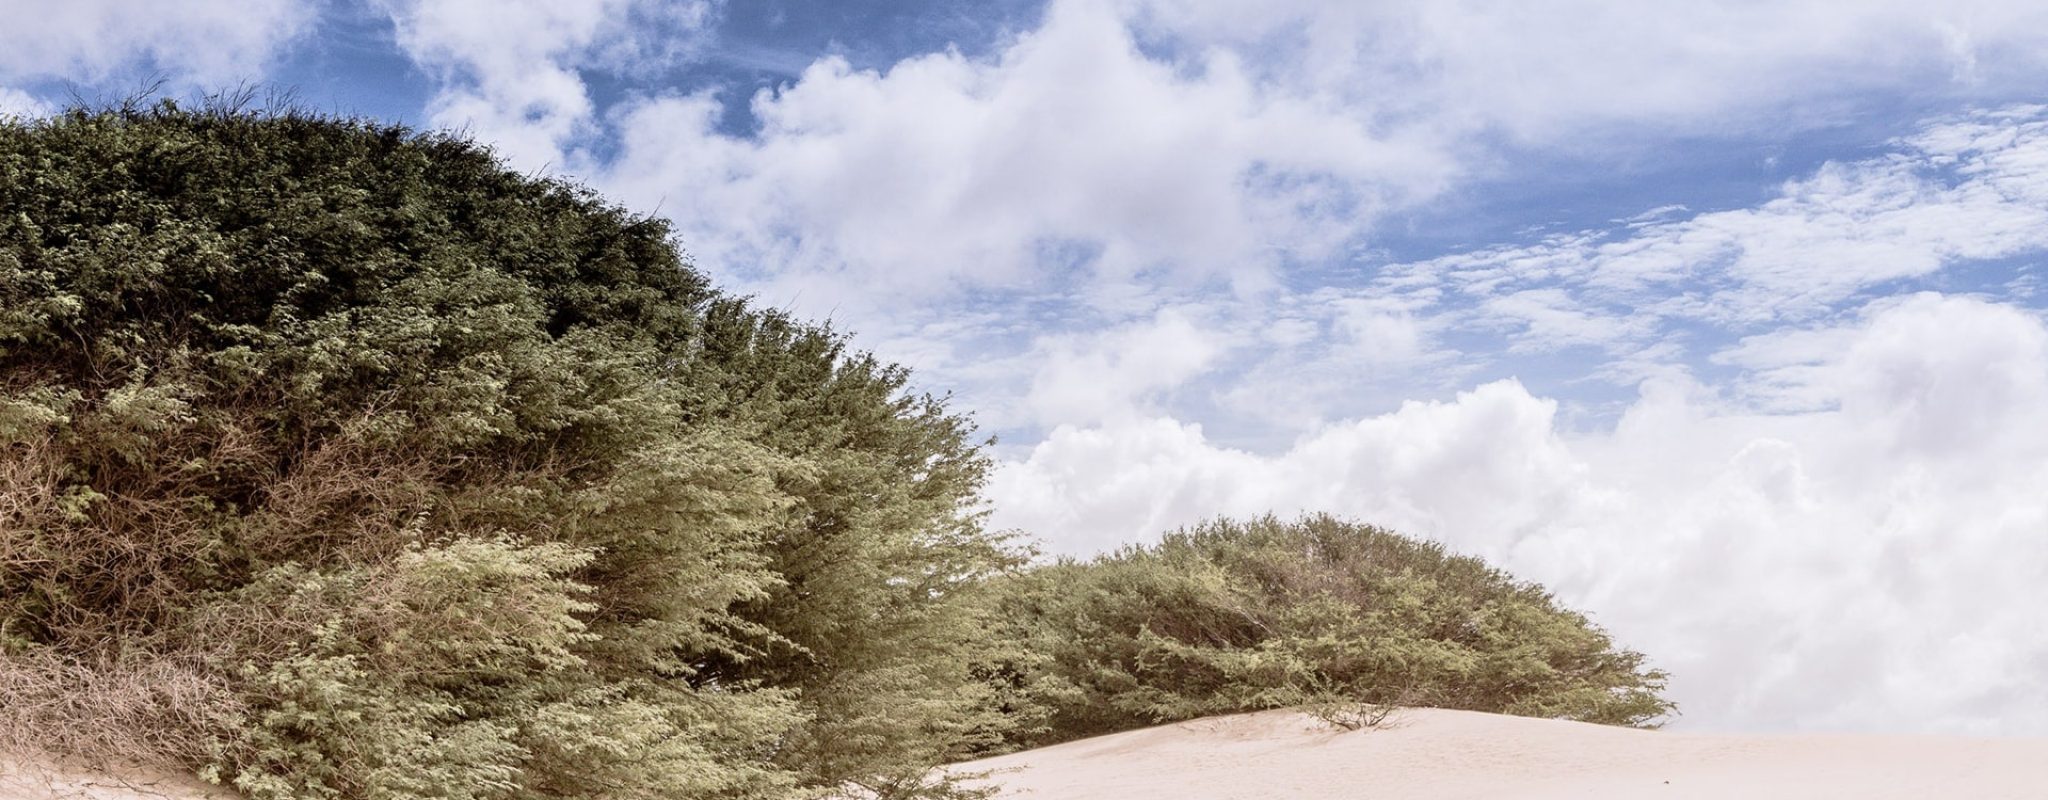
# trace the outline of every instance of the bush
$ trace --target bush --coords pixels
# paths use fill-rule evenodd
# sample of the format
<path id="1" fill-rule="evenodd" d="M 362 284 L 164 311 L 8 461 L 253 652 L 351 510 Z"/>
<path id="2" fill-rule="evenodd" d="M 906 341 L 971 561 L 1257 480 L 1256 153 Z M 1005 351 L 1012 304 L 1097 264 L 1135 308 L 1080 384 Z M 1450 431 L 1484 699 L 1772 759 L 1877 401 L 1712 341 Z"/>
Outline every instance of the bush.
<path id="1" fill-rule="evenodd" d="M 1390 707 L 1422 705 L 1650 727 L 1674 707 L 1659 697 L 1665 674 L 1645 667 L 1641 654 L 1620 649 L 1584 616 L 1558 607 L 1547 593 L 1472 558 L 1448 554 L 1442 546 L 1323 515 L 1288 523 L 1270 517 L 1243 522 L 1220 520 L 1169 533 L 1156 546 L 1130 547 L 1091 561 L 1065 560 L 1008 581 L 998 606 L 1036 659 L 1008 663 L 1007 683 L 1043 707 L 1034 730 L 1019 731 L 1014 744 L 1037 745 L 1199 716 L 1297 706 L 1345 728 L 1376 724 Z"/>
<path id="2" fill-rule="evenodd" d="M 960 753 L 963 733 L 1006 726 L 968 665 L 990 651 L 983 608 L 962 600 L 975 584 L 1019 559 L 970 509 L 988 465 L 969 423 L 907 387 L 905 371 L 845 350 L 840 336 L 718 294 L 679 255 L 661 221 L 629 214 L 566 182 L 515 175 L 471 141 L 360 121 L 161 104 L 0 123 L 0 730 L 71 714 L 77 730 L 112 730 L 139 719 L 136 704 L 82 702 L 81 694 L 170 674 L 204 707 L 145 721 L 166 731 L 152 739 L 76 741 L 70 750 L 182 762 L 258 797 L 786 797 L 860 784 L 889 785 Z"/>

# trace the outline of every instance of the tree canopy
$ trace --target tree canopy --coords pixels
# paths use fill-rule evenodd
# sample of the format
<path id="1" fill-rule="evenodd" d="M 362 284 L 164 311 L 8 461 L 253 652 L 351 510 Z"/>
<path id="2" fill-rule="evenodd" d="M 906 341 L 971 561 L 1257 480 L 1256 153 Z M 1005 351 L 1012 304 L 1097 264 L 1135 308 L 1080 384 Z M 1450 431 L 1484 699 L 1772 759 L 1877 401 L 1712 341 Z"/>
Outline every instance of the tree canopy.
<path id="1" fill-rule="evenodd" d="M 0 126 L 0 276 L 0 643 L 12 662 L 95 685 L 174 672 L 224 702 L 206 712 L 204 746 L 179 753 L 256 797 L 757 796 L 913 775 L 958 749 L 954 728 L 995 728 L 966 669 L 983 627 L 953 593 L 1018 558 L 971 510 L 988 463 L 967 420 L 907 388 L 905 371 L 846 349 L 841 336 L 719 294 L 681 257 L 662 221 L 629 213 L 568 182 L 512 174 L 485 148 L 454 136 L 292 113 L 254 114 L 163 105 L 68 114 Z"/>

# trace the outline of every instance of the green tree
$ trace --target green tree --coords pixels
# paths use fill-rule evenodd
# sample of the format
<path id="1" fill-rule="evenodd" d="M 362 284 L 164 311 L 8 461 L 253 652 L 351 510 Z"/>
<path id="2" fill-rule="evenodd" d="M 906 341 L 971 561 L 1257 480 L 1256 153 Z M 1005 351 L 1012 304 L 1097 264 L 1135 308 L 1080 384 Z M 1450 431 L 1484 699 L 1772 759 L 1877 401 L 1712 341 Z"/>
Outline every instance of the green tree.
<path id="1" fill-rule="evenodd" d="M 1283 707 L 1307 707 L 1339 722 L 1367 720 L 1378 707 L 1422 705 L 1652 727 L 1674 707 L 1659 696 L 1666 678 L 1577 613 L 1559 607 L 1548 593 L 1472 558 L 1450 554 L 1440 545 L 1320 515 L 1288 523 L 1269 517 L 1242 522 L 1219 520 L 1168 533 L 1156 546 L 1132 546 L 1086 562 L 1067 559 L 1009 580 L 1000 593 L 1001 613 L 1032 657 L 1000 673 L 1009 685 L 1042 705 L 1042 719 L 1019 722 L 1016 744 L 1035 745 L 1207 715 Z"/>
<path id="2" fill-rule="evenodd" d="M 971 510 L 988 463 L 966 420 L 910 389 L 905 371 L 845 349 L 842 337 L 719 294 L 681 258 L 661 220 L 633 215 L 568 182 L 517 175 L 471 141 L 363 121 L 159 104 L 0 123 L 0 526 L 0 725 L 67 713 L 98 717 L 60 744 L 75 751 L 177 759 L 259 797 L 784 797 L 861 785 L 914 794 L 929 766 L 960 754 L 968 731 L 994 737 L 1007 723 L 970 666 L 1003 646 L 982 638 L 987 607 L 963 600 L 984 576 L 1013 568 L 1020 557 Z M 190 684 L 207 708 L 145 724 L 181 735 L 123 736 L 149 713 L 147 702 L 49 703 L 124 682 L 162 686 L 166 674 Z"/>

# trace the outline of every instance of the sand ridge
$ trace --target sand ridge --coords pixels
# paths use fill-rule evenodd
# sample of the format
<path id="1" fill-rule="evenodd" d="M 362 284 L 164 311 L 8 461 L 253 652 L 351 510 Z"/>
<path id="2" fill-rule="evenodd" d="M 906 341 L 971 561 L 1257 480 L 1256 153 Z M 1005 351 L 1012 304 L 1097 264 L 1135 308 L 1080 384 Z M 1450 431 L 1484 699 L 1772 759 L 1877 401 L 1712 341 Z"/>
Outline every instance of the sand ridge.
<path id="1" fill-rule="evenodd" d="M 994 771 L 984 783 L 1005 789 L 998 797 L 1055 800 L 1317 800 L 1358 797 L 1460 799 L 1665 798 L 1684 800 L 1735 798 L 1974 798 L 2048 798 L 2048 740 L 1848 735 L 1725 735 L 1651 731 L 1459 711 L 1414 709 L 1402 711 L 1379 730 L 1337 731 L 1302 714 L 1278 711 L 1212 718 L 1099 737 L 958 765 L 958 772 Z"/>
<path id="2" fill-rule="evenodd" d="M 1274 711 L 1210 718 L 1104 736 L 952 766 L 957 773 L 989 772 L 983 783 L 1002 788 L 1001 798 L 1043 800 L 1402 800 L 1553 800 L 1601 798 L 1672 800 L 1779 800 L 1967 798 L 1971 800 L 2048 799 L 2048 739 L 1833 735 L 1731 735 L 1639 730 L 1463 711 L 1412 709 L 1400 712 L 1379 729 L 1341 732 L 1296 712 Z M 228 800 L 233 794 L 188 778 L 148 772 L 74 769 L 0 759 L 0 800 Z"/>
<path id="3" fill-rule="evenodd" d="M 233 800 L 234 794 L 191 777 L 144 769 L 97 769 L 61 766 L 28 759 L 0 757 L 0 800 Z"/>

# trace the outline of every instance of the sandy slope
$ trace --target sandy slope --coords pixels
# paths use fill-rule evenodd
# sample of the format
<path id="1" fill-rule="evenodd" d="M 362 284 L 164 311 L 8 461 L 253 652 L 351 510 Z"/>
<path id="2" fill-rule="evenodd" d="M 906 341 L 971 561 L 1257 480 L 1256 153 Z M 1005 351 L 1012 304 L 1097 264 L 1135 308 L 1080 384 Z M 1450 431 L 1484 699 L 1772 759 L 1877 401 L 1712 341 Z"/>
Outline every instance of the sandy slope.
<path id="1" fill-rule="evenodd" d="M 956 766 L 959 770 L 997 770 L 988 781 L 1006 788 L 1001 797 L 1053 800 L 1208 800 L 1380 798 L 1514 798 L 1520 800 L 1567 798 L 1747 799 L 1808 798 L 2048 798 L 2048 740 L 1854 736 L 1738 736 L 1646 731 L 1459 711 L 1409 710 L 1375 731 L 1334 732 L 1297 713 L 1273 712 L 1221 717 L 1105 736 Z"/>
<path id="2" fill-rule="evenodd" d="M 0 757 L 0 800 L 227 800 L 232 795 L 209 787 L 195 779 L 146 771 L 111 772 L 63 768 Z"/>
<path id="3" fill-rule="evenodd" d="M 1270 712 L 1207 719 L 1117 734 L 959 765 L 957 771 L 995 770 L 989 781 L 1006 789 L 1002 797 L 1047 800 L 1325 800 L 1426 798 L 1539 800 L 1610 798 L 1669 800 L 1883 798 L 2048 798 L 2048 740 L 1854 736 L 1733 736 L 1644 731 L 1457 711 L 1409 710 L 1376 731 L 1335 732 L 1298 713 Z M 229 796 L 191 780 L 142 773 L 123 776 L 24 765 L 0 759 L 0 800 L 213 800 Z"/>

